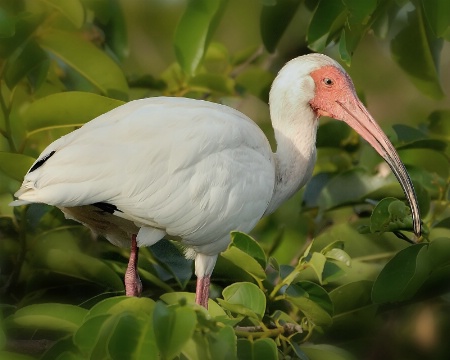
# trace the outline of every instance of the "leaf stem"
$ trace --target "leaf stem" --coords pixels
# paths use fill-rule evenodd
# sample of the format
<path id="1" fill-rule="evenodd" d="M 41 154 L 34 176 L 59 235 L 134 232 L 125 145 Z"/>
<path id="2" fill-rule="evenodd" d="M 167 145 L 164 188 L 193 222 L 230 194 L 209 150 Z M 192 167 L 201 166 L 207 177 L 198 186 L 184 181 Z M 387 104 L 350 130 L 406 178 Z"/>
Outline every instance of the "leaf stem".
<path id="1" fill-rule="evenodd" d="M 295 278 L 302 270 L 306 269 L 310 265 L 307 263 L 299 263 L 292 271 L 292 272 L 276 285 L 273 289 L 269 296 L 272 300 L 275 300 L 277 294 L 283 286 L 288 285 L 289 285 L 293 282 Z"/>

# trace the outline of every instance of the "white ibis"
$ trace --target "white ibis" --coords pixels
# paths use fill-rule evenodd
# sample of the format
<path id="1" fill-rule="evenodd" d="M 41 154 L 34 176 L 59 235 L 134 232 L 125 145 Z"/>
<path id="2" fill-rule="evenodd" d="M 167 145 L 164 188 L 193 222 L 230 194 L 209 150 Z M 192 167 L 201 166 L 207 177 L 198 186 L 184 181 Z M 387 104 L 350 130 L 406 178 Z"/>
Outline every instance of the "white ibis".
<path id="1" fill-rule="evenodd" d="M 278 149 L 274 154 L 266 137 L 257 125 L 245 115 L 229 107 L 209 102 L 184 98 L 158 97 L 133 101 L 102 115 L 49 145 L 28 171 L 12 205 L 43 203 L 58 206 L 68 217 L 79 221 L 118 246 L 131 246 L 130 259 L 125 277 L 126 295 L 140 295 L 141 285 L 137 272 L 138 247 L 151 245 L 165 237 L 179 240 L 186 249 L 186 257 L 195 259 L 195 272 L 197 276 L 196 302 L 207 308 L 210 279 L 218 254 L 226 249 L 229 243 L 229 232 L 235 230 L 249 232 L 263 216 L 272 213 L 310 179 L 316 158 L 315 142 L 319 116 L 326 116 L 345 121 L 363 137 L 387 162 L 400 182 L 411 207 L 416 237 L 421 235 L 421 223 L 417 201 L 412 183 L 406 170 L 393 146 L 358 98 L 350 77 L 338 63 L 325 55 L 309 54 L 291 60 L 283 67 L 274 81 L 270 94 L 270 111 Z"/>

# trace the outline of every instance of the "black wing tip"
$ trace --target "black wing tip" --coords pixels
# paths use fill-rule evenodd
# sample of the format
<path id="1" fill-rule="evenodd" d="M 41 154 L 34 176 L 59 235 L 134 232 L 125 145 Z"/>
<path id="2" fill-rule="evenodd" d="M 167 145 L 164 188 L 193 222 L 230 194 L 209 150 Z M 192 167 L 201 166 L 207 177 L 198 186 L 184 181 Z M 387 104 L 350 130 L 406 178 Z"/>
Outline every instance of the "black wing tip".
<path id="1" fill-rule="evenodd" d="M 96 207 L 105 212 L 112 214 L 114 214 L 114 212 L 122 212 L 122 211 L 118 209 L 115 205 L 104 202 L 99 202 L 91 204 L 91 205 Z"/>
<path id="2" fill-rule="evenodd" d="M 30 169 L 28 172 L 29 173 L 33 172 L 34 171 L 43 165 L 56 151 L 54 150 L 47 154 L 37 161 L 35 163 Z"/>

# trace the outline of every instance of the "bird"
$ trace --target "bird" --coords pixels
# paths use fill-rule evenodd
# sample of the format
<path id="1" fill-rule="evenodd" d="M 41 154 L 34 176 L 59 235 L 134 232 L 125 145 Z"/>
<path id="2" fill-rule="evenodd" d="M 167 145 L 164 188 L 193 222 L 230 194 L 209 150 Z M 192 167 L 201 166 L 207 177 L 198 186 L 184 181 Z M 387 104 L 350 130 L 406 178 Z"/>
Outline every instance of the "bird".
<path id="1" fill-rule="evenodd" d="M 185 250 L 185 257 L 194 260 L 196 278 L 196 303 L 207 309 L 211 276 L 219 254 L 229 246 L 231 231 L 251 232 L 261 218 L 271 214 L 311 179 L 316 159 L 316 137 L 319 118 L 324 116 L 345 122 L 364 138 L 389 165 L 401 185 L 410 206 L 416 239 L 421 236 L 421 221 L 418 203 L 411 179 L 395 148 L 359 99 L 350 76 L 338 62 L 323 54 L 312 53 L 289 60 L 277 74 L 270 89 L 269 108 L 276 144 L 274 153 L 265 134 L 249 117 L 228 106 L 203 100 L 162 96 L 131 101 L 104 114 L 51 143 L 37 159 L 26 174 L 11 206 L 44 203 L 58 207 L 66 216 L 83 224 L 115 245 L 131 249 L 124 281 L 127 296 L 140 296 L 142 291 L 137 265 L 139 248 L 152 245 L 164 238 L 179 241 Z"/>

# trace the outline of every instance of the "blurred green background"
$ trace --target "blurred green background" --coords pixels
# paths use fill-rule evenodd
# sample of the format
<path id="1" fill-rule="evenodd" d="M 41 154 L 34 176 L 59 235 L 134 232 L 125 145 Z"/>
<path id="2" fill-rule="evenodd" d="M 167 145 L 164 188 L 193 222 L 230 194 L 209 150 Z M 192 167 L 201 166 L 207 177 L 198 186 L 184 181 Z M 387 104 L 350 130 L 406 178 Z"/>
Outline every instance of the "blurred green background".
<path id="1" fill-rule="evenodd" d="M 244 359 L 448 359 L 450 348 L 446 339 L 450 326 L 450 210 L 449 206 L 450 72 L 450 3 L 446 0 L 190 0 L 0 0 L 0 202 L 0 359 Z M 193 97 L 223 103 L 242 111 L 262 127 L 275 149 L 267 99 L 273 77 L 286 61 L 312 51 L 323 52 L 342 63 L 351 76 L 360 97 L 396 147 L 414 182 L 423 216 L 424 236 L 413 246 L 398 237 L 412 239 L 412 224 L 401 189 L 382 158 L 343 123 L 321 118 L 317 141 L 318 158 L 312 181 L 271 216 L 262 219 L 251 235 L 232 234 L 230 247 L 219 258 L 213 277 L 209 315 L 194 305 L 195 279 L 193 267 L 177 244 L 166 240 L 140 251 L 139 271 L 144 287 L 143 299 L 124 298 L 122 280 L 129 252 L 94 236 L 79 224 L 65 220 L 58 209 L 41 204 L 15 208 L 8 206 L 29 167 L 48 144 L 93 118 L 129 100 L 160 95 Z"/>

